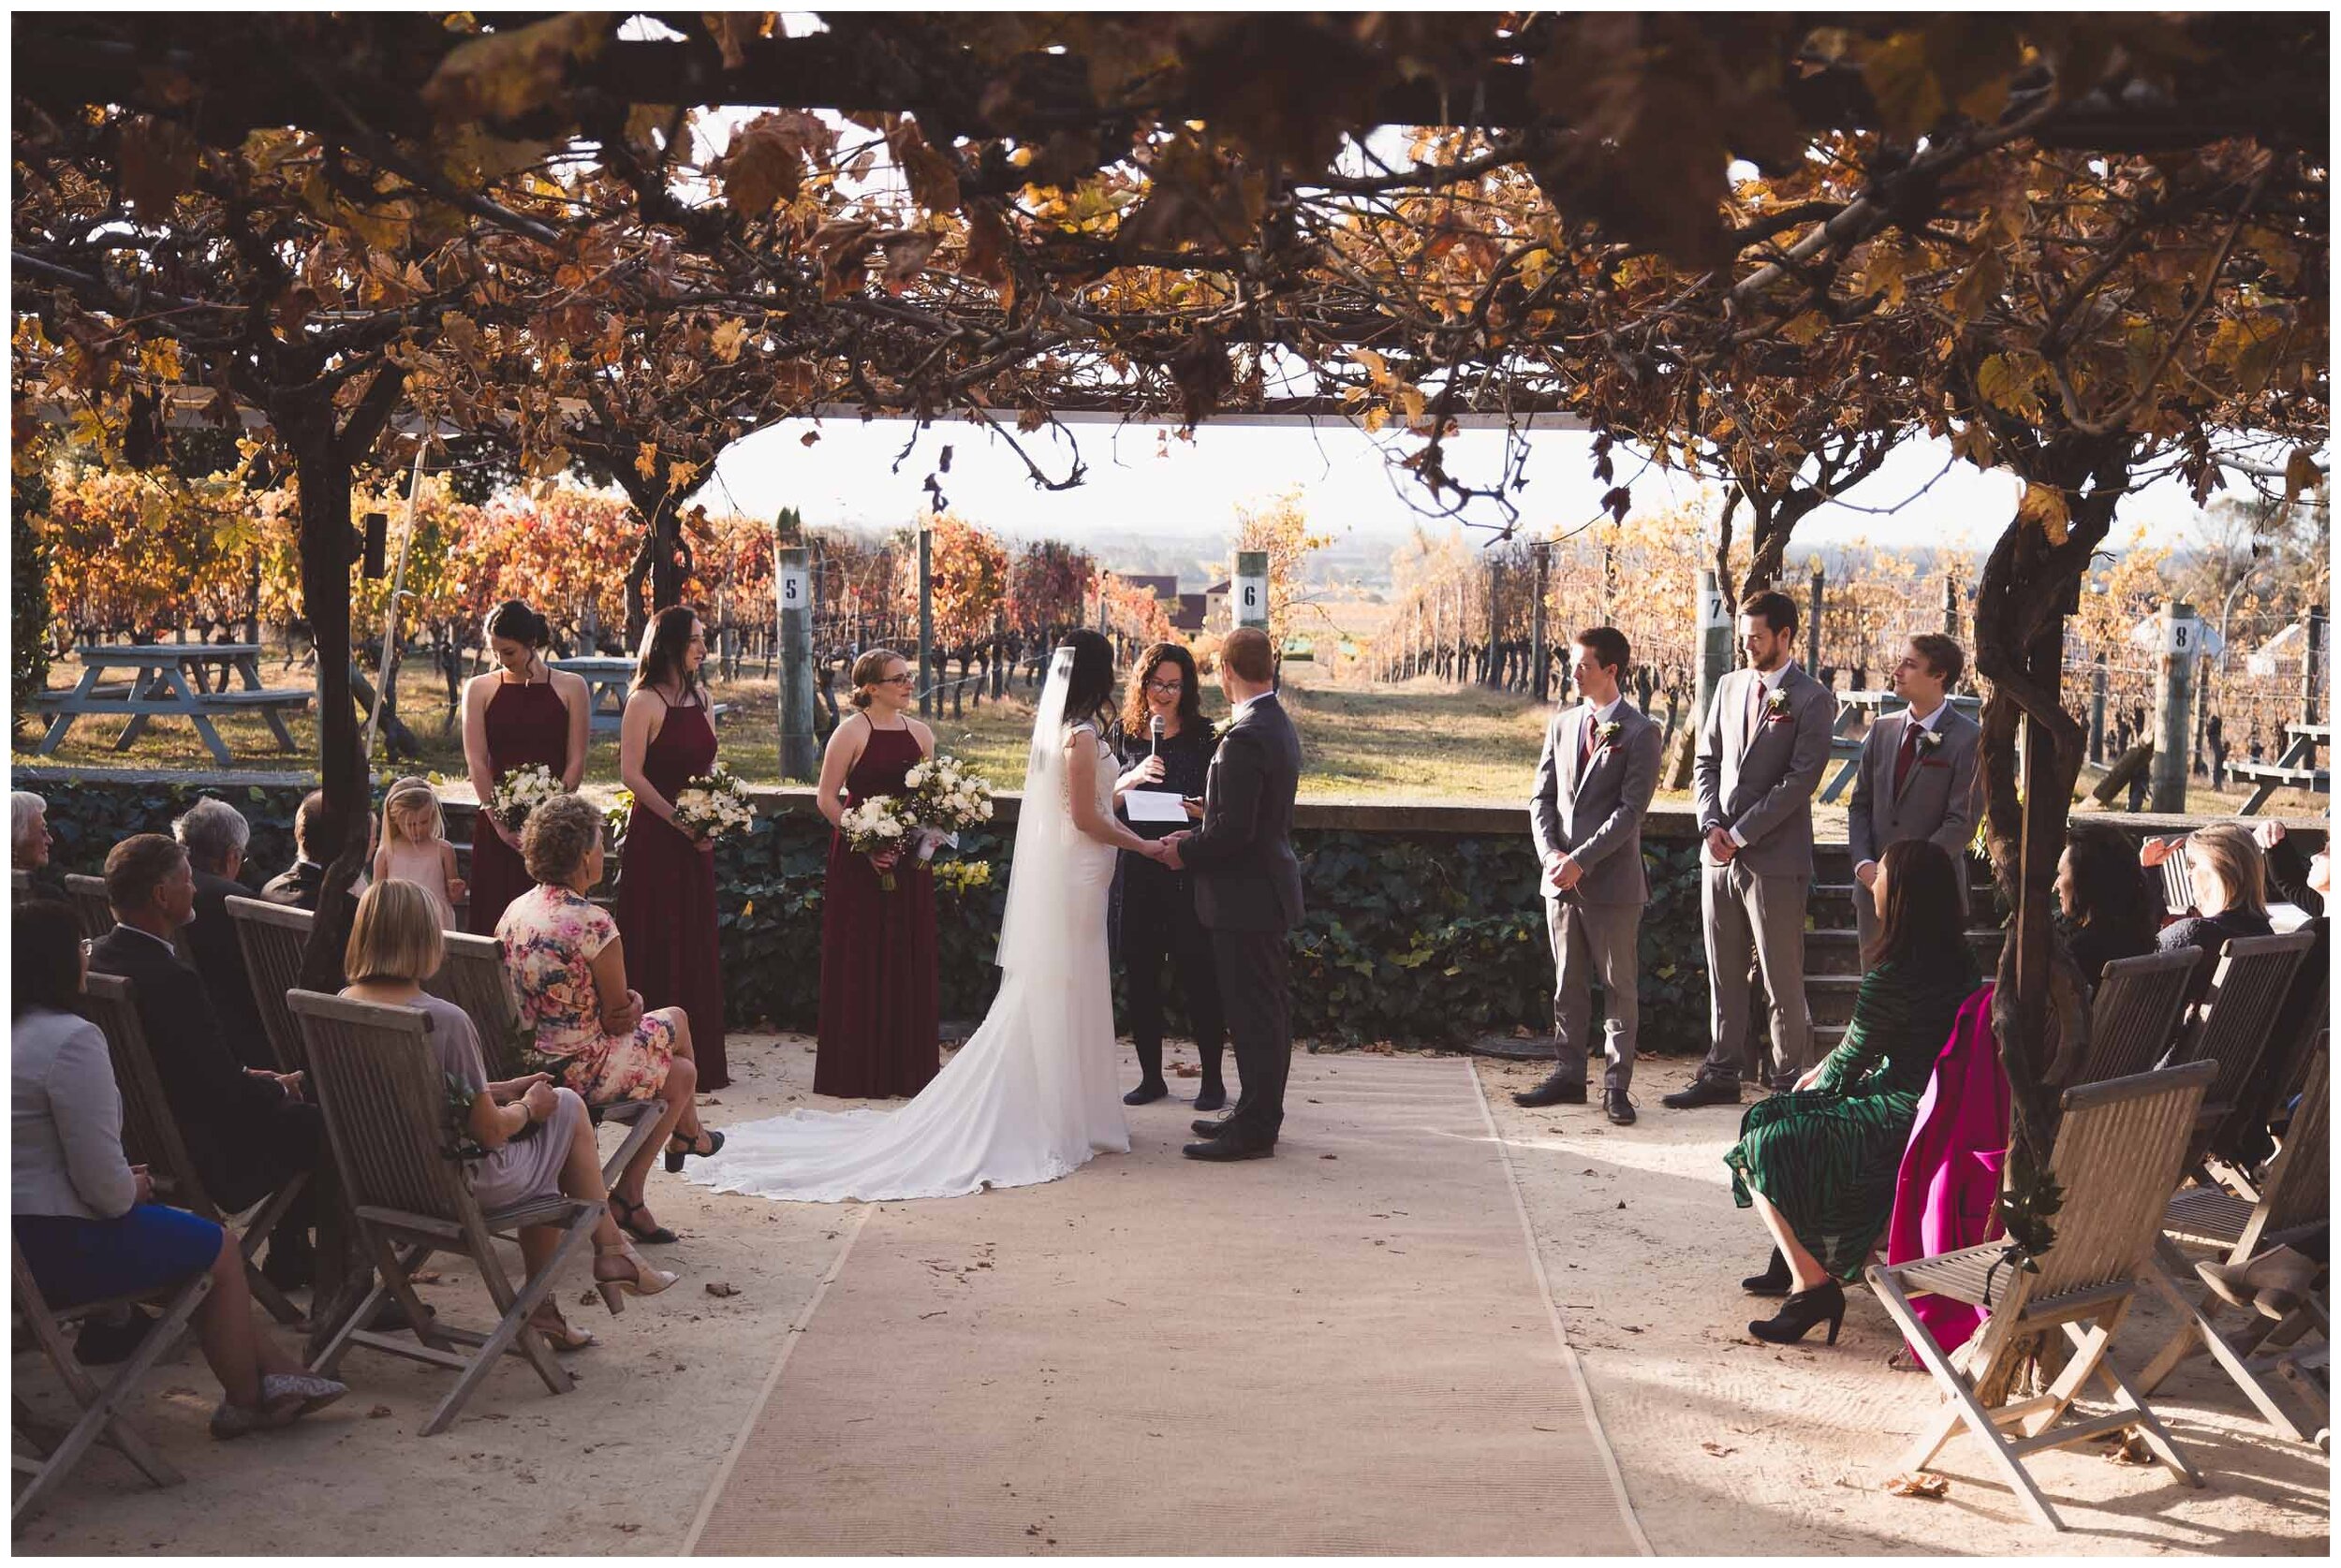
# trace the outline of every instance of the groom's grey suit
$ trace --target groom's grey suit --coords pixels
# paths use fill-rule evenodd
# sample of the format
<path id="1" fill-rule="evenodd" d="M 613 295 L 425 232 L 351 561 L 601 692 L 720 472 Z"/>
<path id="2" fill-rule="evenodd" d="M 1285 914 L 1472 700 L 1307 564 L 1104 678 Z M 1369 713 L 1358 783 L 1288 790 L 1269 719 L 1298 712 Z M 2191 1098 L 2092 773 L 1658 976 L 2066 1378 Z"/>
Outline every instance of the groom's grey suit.
<path id="1" fill-rule="evenodd" d="M 1303 918 L 1302 873 L 1289 839 L 1302 755 L 1296 730 L 1273 691 L 1247 701 L 1222 736 L 1208 772 L 1201 826 L 1178 844 L 1181 862 L 1191 870 L 1198 918 L 1209 933 L 1241 1082 L 1238 1105 L 1220 1125 L 1219 1140 L 1231 1146 L 1274 1146 L 1279 1133 L 1291 1045 L 1288 931 Z"/>
<path id="2" fill-rule="evenodd" d="M 1621 696 L 1609 711 L 1617 730 L 1603 740 L 1597 710 L 1589 703 L 1556 711 L 1548 727 L 1529 806 L 1532 833 L 1540 866 L 1565 852 L 1583 870 L 1574 887 L 1563 892 L 1547 872 L 1540 881 L 1555 967 L 1554 1027 L 1556 1079 L 1583 1083 L 1587 1074 L 1592 984 L 1597 979 L 1605 990 L 1606 1092 L 1624 1095 L 1631 1082 L 1638 1026 L 1638 942 L 1642 913 L 1649 896 L 1641 850 L 1641 826 L 1656 788 L 1663 743 L 1658 727 Z"/>
<path id="3" fill-rule="evenodd" d="M 1751 941 L 1771 1002 L 1773 1034 L 1782 1072 L 1800 1073 L 1811 1065 L 1810 1023 L 1804 986 L 1804 932 L 1813 866 L 1812 799 L 1830 755 L 1835 703 L 1830 691 L 1791 663 L 1783 667 L 1773 694 L 1761 693 L 1762 673 L 1749 667 L 1730 672 L 1719 681 L 1695 751 L 1694 775 L 1701 832 L 1723 827 L 1740 843 L 1730 861 L 1717 865 L 1702 844 L 1702 914 L 1711 987 L 1712 1046 L 1699 1076 L 1733 1085 L 1753 1068 L 1748 958 Z"/>

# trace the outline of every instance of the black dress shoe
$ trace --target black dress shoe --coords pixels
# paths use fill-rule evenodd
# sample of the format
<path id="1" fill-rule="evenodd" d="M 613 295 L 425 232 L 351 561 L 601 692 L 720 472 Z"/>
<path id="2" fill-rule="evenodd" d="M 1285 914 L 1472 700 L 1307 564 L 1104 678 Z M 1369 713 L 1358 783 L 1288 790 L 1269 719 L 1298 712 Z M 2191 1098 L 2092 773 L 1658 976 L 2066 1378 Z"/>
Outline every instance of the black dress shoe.
<path id="1" fill-rule="evenodd" d="M 1772 1252 L 1765 1270 L 1760 1274 L 1745 1278 L 1741 1281 L 1743 1290 L 1757 1297 L 1787 1297 L 1793 1285 L 1793 1275 L 1782 1253 L 1776 1246 Z"/>
<path id="2" fill-rule="evenodd" d="M 1828 1324 L 1827 1344 L 1835 1344 L 1847 1304 L 1841 1285 L 1833 1279 L 1811 1290 L 1789 1293 L 1779 1313 L 1770 1320 L 1753 1321 L 1747 1326 L 1750 1336 L 1769 1343 L 1790 1344 L 1799 1342 L 1810 1329 L 1825 1320 Z"/>
<path id="3" fill-rule="evenodd" d="M 124 1318 L 112 1322 L 102 1316 L 92 1316 L 84 1321 L 74 1342 L 74 1358 L 85 1366 L 113 1365 L 127 1360 L 150 1332 L 155 1320 L 134 1305 Z"/>
<path id="4" fill-rule="evenodd" d="M 1740 1086 L 1737 1080 L 1700 1077 L 1687 1089 L 1662 1097 L 1662 1105 L 1671 1109 L 1683 1109 L 1719 1105 L 1738 1105 L 1741 1099 Z"/>
<path id="5" fill-rule="evenodd" d="M 1224 1087 L 1207 1086 L 1198 1094 L 1193 1103 L 1193 1108 L 1200 1112 L 1207 1112 L 1224 1109 L 1228 1104 Z"/>
<path id="6" fill-rule="evenodd" d="M 1587 1086 L 1583 1079 L 1565 1079 L 1555 1073 L 1529 1091 L 1515 1093 L 1510 1096 L 1516 1105 L 1524 1107 L 1535 1107 L 1561 1104 L 1583 1105 L 1587 1103 L 1588 1096 Z"/>
<path id="7" fill-rule="evenodd" d="M 1608 1120 L 1614 1125 L 1632 1126 L 1638 1119 L 1634 1105 L 1623 1091 L 1609 1091 L 1604 1093 L 1603 1107 Z"/>
<path id="8" fill-rule="evenodd" d="M 1215 1138 L 1222 1135 L 1228 1125 L 1228 1119 L 1198 1119 L 1191 1122 L 1191 1130 L 1200 1136 L 1207 1138 Z"/>
<path id="9" fill-rule="evenodd" d="M 1229 1162 L 1273 1157 L 1274 1144 L 1258 1144 L 1220 1138 L 1184 1145 L 1183 1152 L 1185 1157 L 1200 1161 Z"/>
<path id="10" fill-rule="evenodd" d="M 315 1256 L 313 1247 L 306 1245 L 288 1246 L 284 1241 L 272 1241 L 268 1256 L 259 1267 L 262 1277 L 281 1291 L 293 1291 L 310 1287 L 314 1282 Z"/>
<path id="11" fill-rule="evenodd" d="M 1771 1092 L 1776 1093 L 1784 1093 L 1793 1092 L 1801 1074 L 1793 1072 L 1785 1072 L 1774 1076 L 1769 1081 L 1768 1086 Z"/>
<path id="12" fill-rule="evenodd" d="M 1169 1096 L 1168 1085 L 1157 1080 L 1141 1084 L 1124 1095 L 1123 1104 L 1132 1106 L 1141 1106 Z"/>

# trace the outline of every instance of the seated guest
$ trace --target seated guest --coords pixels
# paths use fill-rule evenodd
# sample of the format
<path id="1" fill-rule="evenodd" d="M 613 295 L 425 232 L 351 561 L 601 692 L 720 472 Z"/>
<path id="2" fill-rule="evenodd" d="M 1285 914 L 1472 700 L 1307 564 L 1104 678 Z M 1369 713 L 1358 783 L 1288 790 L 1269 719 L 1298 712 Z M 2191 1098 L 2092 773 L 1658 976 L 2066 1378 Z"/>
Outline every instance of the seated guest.
<path id="1" fill-rule="evenodd" d="M 1956 865 L 1948 851 L 1927 839 L 1891 843 L 1882 853 L 1874 887 L 1881 920 L 1843 1043 L 1789 1092 L 1757 1102 L 1744 1115 L 1740 1142 L 1725 1155 L 1740 1207 L 1754 1207 L 1776 1244 L 1764 1273 L 1742 1281 L 1750 1294 L 1788 1297 L 1778 1316 L 1748 1324 L 1749 1334 L 1767 1342 L 1793 1343 L 1824 1319 L 1833 1344 L 1846 1307 L 1840 1281 L 1857 1278 L 1892 1214 L 1898 1169 L 1915 1121 L 1917 1106 L 1965 1001 L 1980 983 L 1964 931 Z"/>
<path id="2" fill-rule="evenodd" d="M 2266 912 L 2264 858 L 2247 830 L 2232 823 L 2213 823 L 2185 837 L 2185 854 L 2194 894 L 2194 908 L 2158 931 L 2156 944 L 2164 952 L 2193 945 L 2207 955 L 2196 971 L 2189 1000 L 2200 1000 L 2209 988 L 2220 954 L 2231 938 L 2272 934 L 2274 929 Z M 2148 869 L 2157 868 L 2176 847 L 2175 840 L 2149 838 L 2141 848 L 2140 864 Z M 2160 878 L 2148 879 L 2153 898 L 2160 904 Z"/>
<path id="3" fill-rule="evenodd" d="M 420 989 L 444 961 L 445 946 L 438 908 L 424 888 L 398 879 L 377 882 L 360 899 L 344 960 L 350 982 L 340 994 L 352 1000 L 419 1008 L 432 1016 L 431 1047 L 454 1098 L 465 1105 L 459 1121 L 450 1113 L 449 1147 L 462 1150 L 466 1180 L 481 1208 L 492 1210 L 558 1194 L 591 1200 L 603 1209 L 595 1234 L 594 1280 L 611 1312 L 621 1311 L 624 1294 L 657 1294 L 678 1278 L 642 1264 L 610 1215 L 595 1133 L 585 1104 L 572 1089 L 552 1087 L 547 1074 L 490 1082 L 474 1026 L 464 1009 Z M 595 1341 L 590 1331 L 571 1329 L 550 1297 L 533 1313 L 530 1323 L 560 1350 L 576 1350 Z M 519 1231 L 520 1247 L 530 1278 L 548 1264 L 561 1237 L 557 1229 L 535 1225 Z"/>
<path id="4" fill-rule="evenodd" d="M 251 890 L 239 880 L 251 830 L 243 814 L 221 799 L 206 797 L 172 824 L 174 836 L 185 851 L 195 877 L 194 917 L 183 939 L 185 951 L 201 979 L 231 1047 L 245 1065 L 271 1070 L 278 1065 L 252 991 L 242 944 L 225 901 L 230 897 L 251 897 Z"/>
<path id="5" fill-rule="evenodd" d="M 306 1373 L 295 1356 L 254 1320 L 240 1247 L 219 1224 L 154 1201 L 148 1173 L 126 1163 L 121 1139 L 122 1106 L 106 1041 L 98 1028 L 75 1014 L 85 970 L 76 916 L 63 904 L 37 901 L 16 909 L 12 931 L 12 1233 L 47 1302 L 61 1307 L 172 1286 L 208 1270 L 213 1282 L 193 1318 L 202 1354 L 224 1392 L 209 1426 L 214 1438 L 228 1439 L 284 1424 L 328 1405 L 347 1392 L 343 1384 Z"/>
<path id="6" fill-rule="evenodd" d="M 45 823 L 46 802 L 40 795 L 20 790 L 11 792 L 11 869 L 26 873 L 30 891 L 41 897 L 62 901 L 62 885 L 57 883 L 50 866 L 52 836 Z"/>
<path id="7" fill-rule="evenodd" d="M 620 1174 L 610 1196 L 621 1225 L 637 1240 L 665 1243 L 678 1238 L 648 1213 L 643 1197 L 647 1170 L 663 1139 L 674 1140 L 665 1161 L 670 1172 L 681 1168 L 683 1152 L 710 1156 L 724 1144 L 723 1134 L 702 1129 L 692 1096 L 697 1078 L 687 1016 L 680 1005 L 644 1012 L 640 995 L 628 989 L 621 940 L 611 915 L 587 898 L 604 870 L 603 814 L 580 797 L 568 794 L 531 809 L 523 835 L 523 859 L 536 886 L 510 902 L 495 931 L 518 998 L 522 1021 L 535 1030 L 533 1050 L 554 1076 L 592 1106 L 654 1098 L 663 1102 L 655 1135 Z"/>
<path id="8" fill-rule="evenodd" d="M 127 979 L 166 1098 L 203 1186 L 223 1211 L 241 1213 L 296 1176 L 315 1169 L 322 1148 L 320 1119 L 315 1106 L 302 1103 L 301 1076 L 248 1067 L 238 1061 L 200 978 L 172 947 L 173 936 L 191 918 L 196 887 L 186 854 L 172 839 L 145 833 L 122 841 L 109 855 L 105 869 L 108 896 L 118 924 L 91 948 L 91 968 Z M 307 1236 L 310 1190 L 303 1191 L 275 1230 L 263 1273 L 282 1289 L 298 1289 L 309 1281 L 311 1259 Z"/>
<path id="9" fill-rule="evenodd" d="M 2329 994 L 2329 927 L 2324 901 L 2330 890 L 2330 854 L 2323 850 L 2304 858 L 2281 822 L 2271 820 L 2258 824 L 2253 836 L 2265 852 L 2267 875 L 2274 889 L 2310 916 L 2304 927 L 2315 939 L 2291 981 L 2271 1027 L 2267 1050 L 2238 1095 L 2234 1112 L 2214 1140 L 2214 1151 L 2246 1171 L 2260 1165 L 2276 1150 L 2270 1124 L 2280 1119 L 2280 1107 L 2298 1092 L 2311 1042 L 2310 1033 L 2325 1018 Z"/>
<path id="10" fill-rule="evenodd" d="M 2055 886 L 2062 919 L 2058 922 L 2087 993 L 2093 995 L 2106 964 L 2155 950 L 2156 905 L 2135 851 L 2118 828 L 2101 822 L 2075 821 L 2069 825 L 2067 846 L 2060 858 Z"/>
<path id="11" fill-rule="evenodd" d="M 315 912 L 327 867 L 318 855 L 331 855 L 331 846 L 340 843 L 343 830 L 339 813 L 328 805 L 323 790 L 313 790 L 302 799 L 295 813 L 294 833 L 297 858 L 292 866 L 262 886 L 259 896 L 273 902 Z"/>

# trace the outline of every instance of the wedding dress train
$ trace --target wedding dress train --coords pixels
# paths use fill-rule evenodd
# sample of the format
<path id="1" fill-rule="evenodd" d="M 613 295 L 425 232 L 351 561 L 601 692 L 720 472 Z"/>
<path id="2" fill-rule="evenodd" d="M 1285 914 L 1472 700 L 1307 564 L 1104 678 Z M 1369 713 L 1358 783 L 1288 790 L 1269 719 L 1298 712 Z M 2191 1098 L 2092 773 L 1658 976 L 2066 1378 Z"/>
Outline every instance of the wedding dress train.
<path id="1" fill-rule="evenodd" d="M 1074 828 L 1067 788 L 1063 711 L 1070 651 L 1059 650 L 1037 716 L 997 959 L 1003 973 L 997 996 L 973 1036 L 916 1097 L 897 1109 L 809 1110 L 731 1127 L 720 1155 L 692 1164 L 688 1179 L 715 1190 L 815 1203 L 957 1196 L 985 1188 L 1035 1184 L 1065 1176 L 1099 1152 L 1128 1152 L 1130 1143 L 1120 1093 L 1106 944 L 1107 901 L 1117 852 Z M 1101 814 L 1112 815 L 1113 769 L 1095 731 L 1084 725 L 1069 732 L 1071 741 L 1099 748 L 1098 802 Z"/>

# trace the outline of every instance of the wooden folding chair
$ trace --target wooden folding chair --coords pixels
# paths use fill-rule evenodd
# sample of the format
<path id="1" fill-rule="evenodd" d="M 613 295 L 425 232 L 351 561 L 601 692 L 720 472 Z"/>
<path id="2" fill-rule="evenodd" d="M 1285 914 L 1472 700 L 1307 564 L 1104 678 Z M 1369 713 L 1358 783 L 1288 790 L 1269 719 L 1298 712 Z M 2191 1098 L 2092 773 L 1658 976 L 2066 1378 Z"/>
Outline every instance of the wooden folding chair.
<path id="1" fill-rule="evenodd" d="M 589 1243 L 604 1206 L 556 1194 L 485 1213 L 479 1209 L 450 1150 L 446 1086 L 428 1042 L 433 1021 L 422 1010 L 361 1003 L 295 989 L 287 1000 L 304 1033 L 311 1077 L 361 1239 L 373 1257 L 376 1278 L 364 1298 L 332 1334 L 314 1370 L 330 1377 L 349 1350 L 361 1345 L 458 1371 L 457 1383 L 420 1430 L 426 1436 L 447 1429 L 476 1387 L 507 1352 L 524 1356 L 553 1394 L 567 1393 L 574 1383 L 527 1320 L 550 1292 L 563 1267 Z M 412 1274 L 435 1251 L 469 1256 L 501 1316 L 486 1333 L 450 1326 L 427 1310 L 414 1292 Z M 531 1224 L 553 1227 L 563 1233 L 547 1266 L 514 1289 L 493 1241 Z M 399 1299 L 414 1337 L 363 1329 L 386 1295 Z"/>
<path id="2" fill-rule="evenodd" d="M 177 1486 L 184 1479 L 132 1427 L 121 1411 L 144 1377 L 174 1345 L 213 1282 L 208 1268 L 182 1282 L 152 1291 L 54 1309 L 43 1298 L 21 1248 L 12 1240 L 13 1301 L 16 1312 L 61 1379 L 81 1414 L 72 1426 L 64 1429 L 37 1415 L 19 1389 L 11 1391 L 14 1430 L 37 1451 L 36 1456 L 12 1453 L 12 1470 L 30 1478 L 13 1502 L 12 1526 L 21 1526 L 62 1483 L 93 1444 L 102 1443 L 116 1449 L 156 1487 Z M 76 1320 L 109 1311 L 152 1304 L 162 1313 L 128 1357 L 100 1385 L 77 1357 L 65 1331 Z"/>
<path id="3" fill-rule="evenodd" d="M 446 959 L 440 970 L 423 984 L 430 992 L 463 1008 L 475 1026 L 491 1079 L 507 1079 L 524 1076 L 523 1053 L 532 1035 L 523 1021 L 499 944 L 493 938 L 448 931 L 445 934 Z M 603 1163 L 604 1183 L 614 1183 L 618 1174 L 654 1135 L 660 1106 L 655 1101 L 630 1101 L 589 1108 L 596 1126 L 606 1121 L 626 1127 L 626 1136 Z"/>
<path id="4" fill-rule="evenodd" d="M 2051 1166 L 2065 1194 L 2052 1246 L 2026 1272 L 2020 1251 L 2001 1241 L 1865 1271 L 1868 1282 L 1947 1398 L 1947 1407 L 1927 1425 L 1897 1468 L 1923 1469 L 1965 1424 L 2035 1520 L 2055 1531 L 2065 1526 L 2022 1464 L 2025 1456 L 2134 1427 L 2162 1465 L 2190 1485 L 2202 1485 L 2162 1425 L 2106 1356 L 2137 1292 L 2206 1088 L 2216 1071 L 2207 1062 L 2069 1089 Z M 2074 1346 L 2071 1359 L 2044 1394 L 1988 1408 L 1977 1395 L 1999 1357 L 2025 1335 L 2059 1327 Z M 1966 1373 L 1955 1369 L 1913 1311 L 1910 1297 L 1934 1293 L 1990 1309 Z M 2109 1414 L 2066 1419 L 2092 1376 L 2104 1385 L 2114 1403 Z"/>
<path id="5" fill-rule="evenodd" d="M 315 920 L 310 912 L 263 900 L 230 895 L 225 901 L 245 960 L 252 992 L 272 1048 L 284 1072 L 301 1071 L 306 1063 L 302 1034 L 285 1001 L 287 993 L 299 985 L 302 955 Z"/>
<path id="6" fill-rule="evenodd" d="M 86 977 L 84 1012 L 105 1035 L 124 1111 L 123 1142 L 129 1162 L 147 1165 L 158 1199 L 213 1221 L 237 1235 L 252 1296 L 282 1324 L 300 1325 L 306 1314 L 259 1270 L 255 1259 L 311 1178 L 299 1173 L 255 1207 L 242 1226 L 213 1200 L 202 1181 L 164 1092 L 128 980 L 94 970 Z"/>
<path id="7" fill-rule="evenodd" d="M 2189 1174 L 2201 1171 L 2215 1134 L 2233 1112 L 2269 1045 L 2271 1033 L 2296 969 L 2315 941 L 2312 932 L 2302 931 L 2281 935 L 2231 939 L 2222 951 L 2209 990 L 2177 1057 L 2180 1062 L 2212 1062 L 2218 1071 L 2202 1105 L 2185 1168 Z"/>
<path id="8" fill-rule="evenodd" d="M 103 878 L 83 873 L 68 873 L 63 879 L 67 900 L 88 938 L 96 940 L 108 935 L 116 924 Z"/>
<path id="9" fill-rule="evenodd" d="M 2085 1055 L 2064 1085 L 2070 1087 L 2148 1072 L 2163 1057 L 2177 1032 L 2194 973 L 2204 956 L 2200 948 L 2186 947 L 2115 960 L 2104 966 L 2090 1010 Z"/>
<path id="10" fill-rule="evenodd" d="M 37 894 L 29 872 L 22 869 L 11 868 L 11 905 L 23 903 L 36 898 Z"/>
<path id="11" fill-rule="evenodd" d="M 2311 1065 L 2298 1110 L 2254 1202 L 2215 1186 L 2195 1186 L 2178 1193 L 2167 1205 L 2148 1280 L 2177 1312 L 2183 1326 L 2139 1374 L 2138 1387 L 2150 1395 L 2183 1361 L 2208 1351 L 2272 1427 L 2288 1441 L 2306 1442 L 2306 1435 L 2274 1399 L 2266 1378 L 2288 1374 L 2321 1411 L 2322 1390 L 2300 1376 L 2304 1370 L 2323 1374 L 2329 1344 L 2328 1307 L 2313 1297 L 2280 1323 L 2248 1312 L 2246 1324 L 2230 1337 L 2216 1323 L 2227 1304 L 2206 1288 L 2191 1301 L 2179 1282 L 2194 1277 L 2180 1242 L 2216 1247 L 2223 1263 L 2238 1266 L 2277 1246 L 2324 1228 L 2329 1219 L 2330 1128 L 2326 1058 L 2320 1054 Z M 2312 1329 L 2318 1341 L 2307 1348 L 2293 1348 Z"/>

